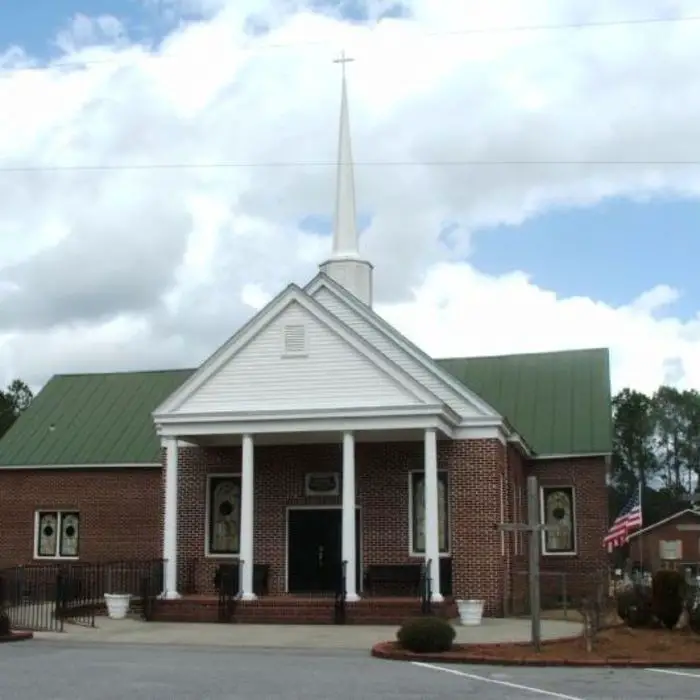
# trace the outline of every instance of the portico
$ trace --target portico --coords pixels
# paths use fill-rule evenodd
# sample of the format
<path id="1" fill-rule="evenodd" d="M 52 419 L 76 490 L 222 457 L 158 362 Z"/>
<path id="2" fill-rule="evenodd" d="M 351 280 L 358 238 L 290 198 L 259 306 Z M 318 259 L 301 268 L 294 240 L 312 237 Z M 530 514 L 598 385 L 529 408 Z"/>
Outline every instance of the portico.
<path id="1" fill-rule="evenodd" d="M 261 431 L 257 435 L 247 432 L 238 434 L 216 433 L 193 435 L 191 425 L 186 436 L 176 434 L 178 421 L 172 425 L 162 424 L 160 428 L 165 455 L 165 510 L 163 540 L 163 554 L 165 562 L 163 598 L 176 599 L 180 597 L 177 580 L 179 550 L 178 546 L 179 478 L 179 455 L 184 445 L 240 446 L 240 497 L 239 554 L 232 557 L 238 560 L 240 568 L 240 599 L 255 600 L 253 574 L 256 557 L 255 547 L 256 507 L 254 492 L 256 442 L 265 445 L 303 444 L 309 440 L 319 440 L 326 445 L 340 436 L 341 449 L 340 482 L 341 539 L 340 555 L 344 574 L 345 595 L 348 602 L 359 601 L 362 576 L 362 563 L 359 559 L 358 505 L 356 482 L 356 437 L 368 442 L 382 442 L 393 436 L 384 429 L 366 430 L 327 430 L 321 435 L 316 431 L 304 433 L 272 433 Z M 442 601 L 440 574 L 440 544 L 437 446 L 439 429 L 435 425 L 438 421 L 427 422 L 424 428 L 411 427 L 397 428 L 393 435 L 394 441 L 422 441 L 424 485 L 424 561 L 431 579 L 431 597 L 434 602 Z M 285 589 L 289 592 L 289 524 L 285 547 L 287 552 Z M 308 505 L 303 507 L 322 509 L 328 505 Z M 376 422 L 391 420 L 387 417 L 377 417 Z M 416 417 L 412 416 L 405 423 L 415 422 Z M 206 430 L 203 423 L 197 433 Z"/>

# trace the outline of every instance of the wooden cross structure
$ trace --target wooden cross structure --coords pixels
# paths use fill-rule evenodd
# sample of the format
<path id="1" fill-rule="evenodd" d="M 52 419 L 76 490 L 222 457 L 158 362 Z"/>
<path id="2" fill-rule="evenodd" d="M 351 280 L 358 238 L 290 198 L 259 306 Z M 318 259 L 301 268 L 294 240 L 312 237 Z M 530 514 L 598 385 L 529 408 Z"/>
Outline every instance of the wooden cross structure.
<path id="1" fill-rule="evenodd" d="M 495 525 L 498 530 L 508 532 L 525 532 L 530 534 L 529 541 L 529 559 L 528 570 L 531 619 L 531 641 L 536 651 L 540 651 L 541 643 L 541 611 L 540 578 L 541 532 L 561 532 L 562 527 L 555 525 L 546 525 L 540 521 L 538 483 L 536 476 L 529 476 L 527 480 L 527 507 L 528 519 L 527 523 L 505 523 Z"/>

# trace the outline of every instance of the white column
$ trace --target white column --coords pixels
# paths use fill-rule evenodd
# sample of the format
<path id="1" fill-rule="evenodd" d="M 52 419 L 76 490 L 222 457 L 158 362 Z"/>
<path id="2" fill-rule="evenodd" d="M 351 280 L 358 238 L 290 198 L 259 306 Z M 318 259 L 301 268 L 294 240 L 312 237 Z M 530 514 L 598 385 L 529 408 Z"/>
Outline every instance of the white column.
<path id="1" fill-rule="evenodd" d="M 354 436 L 352 432 L 344 432 L 343 437 L 342 501 L 342 560 L 347 562 L 346 575 L 346 601 L 359 601 L 356 584 L 357 580 L 356 515 L 355 468 L 355 449 Z"/>
<path id="2" fill-rule="evenodd" d="M 164 526 L 163 539 L 164 579 L 164 588 L 162 597 L 168 599 L 175 599 L 180 597 L 177 588 L 177 538 L 178 516 L 178 450 L 177 437 L 168 437 L 163 440 L 166 452 Z"/>
<path id="3" fill-rule="evenodd" d="M 430 575 L 431 579 L 432 601 L 439 602 L 443 600 L 440 583 L 439 553 L 438 488 L 437 453 L 437 437 L 435 429 L 426 429 L 424 439 L 425 454 L 424 459 L 425 481 L 425 560 L 431 562 Z"/>
<path id="4" fill-rule="evenodd" d="M 253 589 L 254 545 L 253 547 L 254 529 L 254 454 L 253 439 L 251 435 L 244 435 L 242 439 L 241 515 L 240 532 L 240 558 L 242 562 L 241 571 L 241 599 L 246 600 L 255 600 L 256 596 Z"/>

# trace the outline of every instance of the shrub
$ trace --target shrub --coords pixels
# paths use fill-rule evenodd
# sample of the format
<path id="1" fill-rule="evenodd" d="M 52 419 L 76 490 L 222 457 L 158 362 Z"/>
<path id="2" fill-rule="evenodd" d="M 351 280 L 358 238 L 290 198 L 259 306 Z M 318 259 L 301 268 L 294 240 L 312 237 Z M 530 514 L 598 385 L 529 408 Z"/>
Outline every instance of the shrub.
<path id="1" fill-rule="evenodd" d="M 447 651 L 451 649 L 456 633 L 454 628 L 448 621 L 438 617 L 430 616 L 409 619 L 401 626 L 397 633 L 397 639 L 401 647 L 416 653 L 430 653 Z"/>
<path id="2" fill-rule="evenodd" d="M 680 572 L 672 570 L 659 570 L 654 575 L 652 585 L 652 607 L 654 615 L 662 625 L 668 629 L 673 629 L 678 622 L 683 611 L 685 594 L 685 580 Z"/>
<path id="3" fill-rule="evenodd" d="M 650 626 L 654 618 L 653 611 L 652 602 L 650 593 L 642 589 L 636 593 L 636 597 L 629 607 L 627 625 L 633 628 L 641 628 Z"/>
<path id="4" fill-rule="evenodd" d="M 629 626 L 635 628 L 646 627 L 650 625 L 653 619 L 652 601 L 650 589 L 641 585 L 637 585 L 619 593 L 617 597 L 617 609 L 619 617 Z"/>
<path id="5" fill-rule="evenodd" d="M 626 623 L 628 622 L 630 605 L 634 602 L 637 596 L 636 593 L 635 588 L 630 587 L 618 592 L 616 596 L 616 607 L 618 616 Z"/>
<path id="6" fill-rule="evenodd" d="M 10 620 L 8 615 L 5 611 L 0 611 L 0 637 L 9 636 L 10 632 Z"/>

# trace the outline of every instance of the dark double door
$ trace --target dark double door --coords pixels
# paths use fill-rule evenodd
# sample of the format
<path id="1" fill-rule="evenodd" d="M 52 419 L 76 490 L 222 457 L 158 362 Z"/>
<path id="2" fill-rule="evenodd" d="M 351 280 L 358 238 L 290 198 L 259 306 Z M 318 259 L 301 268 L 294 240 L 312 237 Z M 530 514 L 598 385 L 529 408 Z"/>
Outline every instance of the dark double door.
<path id="1" fill-rule="evenodd" d="M 340 580 L 342 557 L 342 510 L 338 508 L 331 509 L 290 509 L 289 514 L 288 555 L 288 589 L 290 593 L 327 593 L 337 591 Z M 360 528 L 358 511 L 356 511 L 357 585 L 359 589 L 360 554 L 359 539 Z"/>

